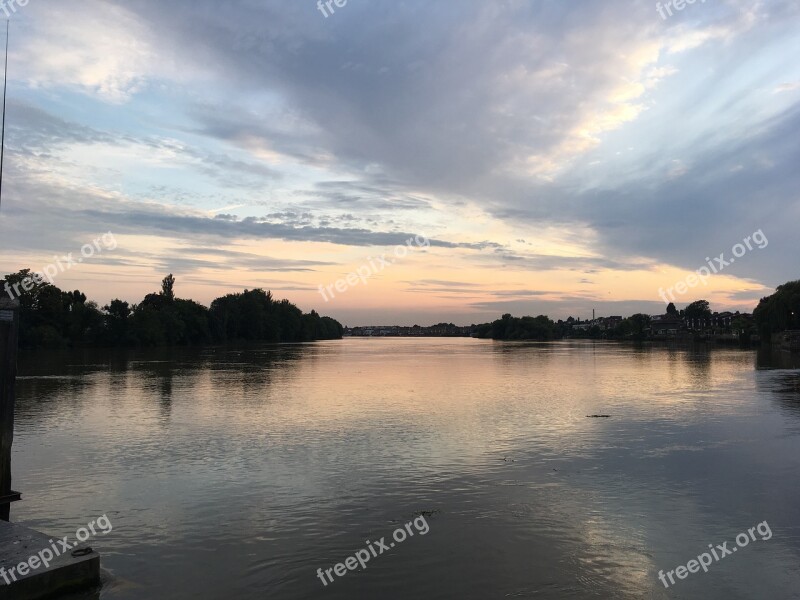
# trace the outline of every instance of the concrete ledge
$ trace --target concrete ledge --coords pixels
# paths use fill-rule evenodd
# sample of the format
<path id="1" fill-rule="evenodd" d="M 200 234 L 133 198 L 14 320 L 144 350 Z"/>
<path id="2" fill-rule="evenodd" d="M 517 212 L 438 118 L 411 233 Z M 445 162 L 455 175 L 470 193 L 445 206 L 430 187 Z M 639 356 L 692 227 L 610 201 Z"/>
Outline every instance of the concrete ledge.
<path id="1" fill-rule="evenodd" d="M 89 548 L 84 543 L 53 559 L 48 567 L 42 565 L 22 576 L 15 572 L 17 581 L 13 581 L 8 571 L 48 548 L 52 550 L 51 538 L 60 552 L 58 539 L 19 525 L 0 521 L 0 566 L 5 568 L 10 584 L 0 577 L 0 600 L 36 600 L 54 597 L 65 592 L 90 588 L 99 584 L 100 576 L 100 556 L 94 551 L 84 556 L 75 557 L 72 553 L 78 548 Z"/>

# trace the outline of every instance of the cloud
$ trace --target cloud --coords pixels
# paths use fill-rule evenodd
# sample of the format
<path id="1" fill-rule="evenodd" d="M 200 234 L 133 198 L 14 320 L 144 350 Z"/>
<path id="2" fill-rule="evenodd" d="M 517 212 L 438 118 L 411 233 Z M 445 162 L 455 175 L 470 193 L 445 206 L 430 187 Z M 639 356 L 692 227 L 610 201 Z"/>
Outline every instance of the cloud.
<path id="1" fill-rule="evenodd" d="M 774 93 L 779 93 L 788 92 L 800 89 L 800 81 L 795 81 L 793 82 L 789 82 L 780 84 L 774 89 Z"/>
<path id="2" fill-rule="evenodd" d="M 21 36 L 21 42 L 15 45 L 14 61 L 24 63 L 27 83 L 33 88 L 58 87 L 71 88 L 83 93 L 97 95 L 110 103 L 122 103 L 141 90 L 151 75 L 152 69 L 159 61 L 156 53 L 150 42 L 148 28 L 130 11 L 120 6 L 98 0 L 88 0 L 80 2 L 61 2 L 38 6 L 33 2 L 28 10 L 36 17 L 33 23 L 36 36 Z"/>
<path id="3" fill-rule="evenodd" d="M 742 0 L 697 4 L 664 22 L 648 0 L 619 4 L 579 0 L 570 3 L 461 1 L 458 8 L 416 0 L 399 3 L 353 3 L 335 19 L 322 19 L 313 3 L 185 1 L 64 1 L 52 6 L 31 4 L 22 16 L 20 42 L 14 49 L 9 117 L 8 208 L 0 218 L 4 238 L 22 251 L 62 249 L 104 229 L 161 240 L 159 252 L 186 240 L 191 251 L 163 258 L 160 265 L 202 270 L 218 259 L 244 269 L 256 268 L 255 257 L 202 254 L 204 243 L 281 242 L 291 246 L 265 248 L 277 268 L 317 268 L 290 254 L 297 245 L 320 242 L 343 248 L 398 245 L 419 231 L 432 237 L 431 249 L 476 268 L 543 273 L 617 271 L 623 275 L 664 265 L 693 269 L 760 228 L 770 237 L 770 247 L 738 262 L 730 275 L 771 286 L 796 276 L 797 237 L 791 226 L 800 214 L 797 137 L 800 117 L 795 93 L 800 72 L 784 59 L 793 52 L 800 12 L 795 1 L 749 2 Z M 573 233 L 569 243 L 541 234 L 553 229 Z M 453 286 L 418 286 L 438 295 Z M 53 235 L 30 236 L 37 229 Z"/>

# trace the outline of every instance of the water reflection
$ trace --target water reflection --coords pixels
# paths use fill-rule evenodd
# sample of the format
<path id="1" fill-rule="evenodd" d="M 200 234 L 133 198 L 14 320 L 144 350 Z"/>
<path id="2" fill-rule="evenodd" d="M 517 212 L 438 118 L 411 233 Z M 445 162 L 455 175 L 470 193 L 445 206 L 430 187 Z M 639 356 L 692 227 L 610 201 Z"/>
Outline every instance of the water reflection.
<path id="1" fill-rule="evenodd" d="M 759 369 L 800 369 L 800 353 L 792 353 L 773 347 L 766 346 L 759 349 L 756 356 L 757 359 L 756 364 Z"/>
<path id="2" fill-rule="evenodd" d="M 106 585 L 102 598 L 355 598 L 668 598 L 790 597 L 799 583 L 796 566 L 800 553 L 800 510 L 797 506 L 800 441 L 794 372 L 755 370 L 755 352 L 579 342 L 505 344 L 478 340 L 354 339 L 310 345 L 63 355 L 21 364 L 15 471 L 27 501 L 15 509 L 17 518 L 54 533 L 113 510 L 114 535 L 102 540 L 105 565 L 129 585 Z M 765 519 L 775 526 L 775 538 L 747 554 L 665 592 L 655 574 L 686 562 L 707 547 Z M 406 543 L 324 589 L 314 573 L 347 558 L 368 539 L 379 539 L 421 510 L 431 513 L 429 534 Z M 49 377 L 67 377 L 73 385 L 48 385 Z M 589 414 L 610 414 L 610 419 L 586 419 Z"/>
<path id="3" fill-rule="evenodd" d="M 800 372 L 789 372 L 777 374 L 773 380 L 768 382 L 768 389 L 774 395 L 780 406 L 796 417 L 800 418 Z"/>
<path id="4" fill-rule="evenodd" d="M 800 417 L 800 354 L 787 352 L 774 348 L 763 348 L 758 353 L 756 363 L 759 370 L 759 375 L 756 380 L 759 390 L 766 395 L 772 397 L 781 408 L 794 417 Z"/>

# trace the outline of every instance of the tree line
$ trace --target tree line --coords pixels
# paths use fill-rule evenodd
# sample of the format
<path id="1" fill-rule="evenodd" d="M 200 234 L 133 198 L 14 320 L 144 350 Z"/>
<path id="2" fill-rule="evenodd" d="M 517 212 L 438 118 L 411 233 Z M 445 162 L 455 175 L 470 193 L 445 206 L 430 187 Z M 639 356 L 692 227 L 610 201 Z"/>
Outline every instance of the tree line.
<path id="1" fill-rule="evenodd" d="M 565 321 L 554 321 L 545 315 L 518 317 L 506 314 L 496 321 L 476 326 L 477 337 L 501 340 L 532 340 L 543 341 L 573 337 L 642 340 L 647 339 L 652 319 L 650 315 L 639 313 L 623 319 L 612 328 L 604 330 L 596 327 L 578 331 L 574 326 L 580 322 L 571 317 Z M 787 330 L 800 330 L 800 280 L 780 285 L 774 294 L 761 299 L 753 313 L 752 322 L 746 315 L 738 315 L 732 319 L 730 328 L 740 333 L 747 340 L 751 333 L 758 333 L 764 341 L 769 341 L 772 334 Z M 672 302 L 666 307 L 666 316 L 700 323 L 710 320 L 714 314 L 707 300 L 697 300 L 679 311 Z"/>
<path id="2" fill-rule="evenodd" d="M 476 326 L 476 337 L 500 340 L 524 340 L 545 341 L 561 339 L 569 337 L 574 338 L 632 339 L 637 340 L 646 339 L 651 320 L 649 315 L 641 314 L 636 314 L 623 320 L 612 329 L 601 331 L 599 327 L 582 330 L 574 328 L 581 323 L 572 317 L 565 320 L 554 321 L 545 315 L 540 315 L 536 317 L 527 316 L 519 318 L 506 313 L 499 319 L 491 323 Z"/>
<path id="3" fill-rule="evenodd" d="M 338 339 L 342 338 L 343 326 L 337 321 L 312 311 L 307 315 L 287 300 L 275 300 L 270 291 L 254 289 L 217 298 L 207 307 L 192 300 L 177 298 L 174 291 L 175 279 L 171 273 L 163 279 L 160 291 L 148 294 L 136 305 L 116 298 L 101 308 L 79 291 L 66 292 L 51 284 L 34 277 L 29 269 L 5 276 L 2 286 L 6 293 L 15 292 L 20 304 L 20 346 L 24 348 L 53 348 L 77 346 L 153 346 L 198 345 L 243 341 L 259 341 L 280 343 Z"/>

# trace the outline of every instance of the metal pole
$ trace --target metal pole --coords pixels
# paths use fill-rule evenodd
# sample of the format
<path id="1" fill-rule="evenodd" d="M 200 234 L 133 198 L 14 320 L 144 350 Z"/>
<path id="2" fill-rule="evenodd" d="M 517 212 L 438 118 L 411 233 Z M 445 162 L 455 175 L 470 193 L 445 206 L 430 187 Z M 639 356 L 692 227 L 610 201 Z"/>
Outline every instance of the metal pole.
<path id="1" fill-rule="evenodd" d="M 20 499 L 20 495 L 11 489 L 11 449 L 13 441 L 15 404 L 15 386 L 17 359 L 19 316 L 19 301 L 12 299 L 0 298 L 0 520 L 9 521 L 10 515 L 10 503 Z M 7 21 L 7 27 L 2 118 L 2 132 L 0 136 L 0 203 L 2 198 L 2 183 L 4 160 L 6 101 L 8 62 L 8 45 L 9 21 Z"/>
<path id="2" fill-rule="evenodd" d="M 8 522 L 10 515 L 10 503 L 20 499 L 20 495 L 11 489 L 11 450 L 14 432 L 15 394 L 15 383 L 17 364 L 18 332 L 19 318 L 19 305 L 18 301 L 0 297 L 0 519 Z"/>
<path id="3" fill-rule="evenodd" d="M 6 46 L 5 57 L 4 80 L 3 105 L 2 116 L 2 133 L 0 137 L 0 207 L 2 204 L 2 183 L 3 177 L 4 155 L 5 124 L 6 116 L 7 79 L 8 69 L 8 56 L 9 38 L 10 20 L 7 20 L 7 27 Z"/>

